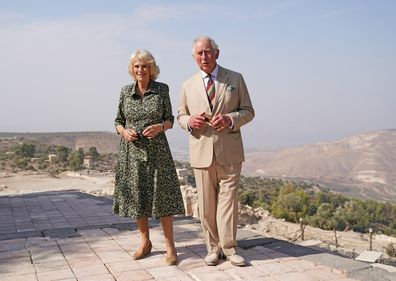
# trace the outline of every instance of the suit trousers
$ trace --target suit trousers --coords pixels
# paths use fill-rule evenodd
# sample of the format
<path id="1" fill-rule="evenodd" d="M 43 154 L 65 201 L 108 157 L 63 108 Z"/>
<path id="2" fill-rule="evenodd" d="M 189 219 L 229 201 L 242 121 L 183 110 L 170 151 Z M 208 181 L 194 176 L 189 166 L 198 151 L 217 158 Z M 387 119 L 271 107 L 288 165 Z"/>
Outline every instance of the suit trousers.
<path id="1" fill-rule="evenodd" d="M 221 249 L 226 256 L 230 256 L 237 252 L 235 249 L 237 245 L 236 240 L 238 213 L 238 189 L 240 178 L 242 163 L 226 164 L 222 165 L 218 163 L 214 156 L 211 165 L 207 168 L 194 168 L 194 172 L 197 188 L 199 204 L 199 213 L 208 253 L 219 253 Z"/>

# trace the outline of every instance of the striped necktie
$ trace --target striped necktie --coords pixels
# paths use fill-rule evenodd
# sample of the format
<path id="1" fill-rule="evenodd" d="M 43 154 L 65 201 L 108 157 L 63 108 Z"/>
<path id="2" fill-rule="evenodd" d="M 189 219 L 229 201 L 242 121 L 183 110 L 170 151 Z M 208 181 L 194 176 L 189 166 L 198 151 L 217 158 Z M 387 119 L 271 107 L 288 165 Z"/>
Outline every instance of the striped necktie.
<path id="1" fill-rule="evenodd" d="M 208 79 L 209 78 L 206 89 L 209 100 L 211 103 L 215 96 L 215 85 L 211 75 L 207 75 Z"/>

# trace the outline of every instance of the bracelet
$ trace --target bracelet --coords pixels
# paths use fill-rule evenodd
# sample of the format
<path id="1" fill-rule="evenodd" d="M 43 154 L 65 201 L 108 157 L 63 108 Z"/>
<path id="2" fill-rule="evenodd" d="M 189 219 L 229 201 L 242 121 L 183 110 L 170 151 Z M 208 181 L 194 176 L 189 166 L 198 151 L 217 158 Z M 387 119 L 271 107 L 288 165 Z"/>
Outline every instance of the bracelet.
<path id="1" fill-rule="evenodd" d="M 161 128 L 163 132 L 165 131 L 164 122 L 161 123 Z"/>

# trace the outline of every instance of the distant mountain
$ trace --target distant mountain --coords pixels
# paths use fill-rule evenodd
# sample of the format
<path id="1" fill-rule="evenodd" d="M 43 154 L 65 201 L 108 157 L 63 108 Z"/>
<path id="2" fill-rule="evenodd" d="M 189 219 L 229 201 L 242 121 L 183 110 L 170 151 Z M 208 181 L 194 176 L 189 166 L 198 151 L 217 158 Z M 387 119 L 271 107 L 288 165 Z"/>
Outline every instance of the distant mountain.
<path id="1" fill-rule="evenodd" d="M 86 151 L 88 151 L 90 147 L 96 147 L 99 153 L 118 153 L 120 138 L 116 133 L 108 132 L 62 132 L 28 133 L 0 132 L 0 138 L 21 138 L 34 139 L 45 144 L 61 145 L 76 150 L 81 147 Z M 166 132 L 174 159 L 189 162 L 188 149 L 188 144 L 187 133 L 180 136 L 172 132 Z"/>
<path id="2" fill-rule="evenodd" d="M 396 201 L 396 129 L 369 132 L 335 141 L 286 148 L 273 151 L 256 151 L 252 153 L 247 153 L 243 171 L 243 175 L 256 176 L 278 177 L 307 180 L 321 184 L 333 190 L 338 191 L 347 195 L 362 198 Z"/>
<path id="3" fill-rule="evenodd" d="M 332 190 L 354 197 L 382 200 L 388 200 L 396 202 L 396 130 L 380 130 L 349 137 L 337 141 L 320 143 L 273 150 L 246 152 L 246 161 L 243 166 L 242 175 L 289 178 L 295 180 L 306 180 L 320 184 Z M 109 132 L 70 132 L 48 133 L 0 133 L 0 138 L 24 138 L 35 139 L 46 144 L 62 145 L 73 149 L 84 148 L 85 152 L 91 147 L 96 147 L 100 153 L 118 153 L 119 138 L 117 134 Z M 167 134 L 175 160 L 188 161 L 188 148 L 178 146 L 178 140 L 173 134 Z"/>
<path id="4" fill-rule="evenodd" d="M 65 132 L 43 133 L 0 133 L 0 138 L 21 138 L 34 139 L 40 142 L 45 144 L 62 145 L 77 151 L 78 148 L 82 148 L 86 151 L 88 151 L 90 147 L 96 147 L 99 153 L 117 153 L 119 144 L 119 137 L 117 134 L 109 132 Z"/>

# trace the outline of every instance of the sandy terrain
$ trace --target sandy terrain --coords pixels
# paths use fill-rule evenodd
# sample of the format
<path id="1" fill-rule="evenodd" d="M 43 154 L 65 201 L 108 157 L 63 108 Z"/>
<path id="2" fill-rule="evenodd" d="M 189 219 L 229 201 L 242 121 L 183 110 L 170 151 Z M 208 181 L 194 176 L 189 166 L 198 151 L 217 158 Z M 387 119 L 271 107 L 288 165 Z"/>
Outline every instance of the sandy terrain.
<path id="1" fill-rule="evenodd" d="M 273 218 L 267 211 L 260 208 L 254 210 L 249 207 L 241 209 L 240 222 L 245 225 L 245 228 L 264 236 L 292 242 L 305 246 L 316 246 L 334 251 L 350 257 L 356 257 L 364 251 L 369 250 L 370 244 L 370 237 L 368 233 L 364 234 L 356 232 L 350 231 L 345 232 L 337 231 L 337 248 L 335 241 L 335 236 L 333 231 L 328 231 L 309 226 L 305 226 L 304 233 L 304 242 L 301 238 L 301 230 L 300 225 Z M 372 239 L 372 250 L 375 251 L 385 253 L 385 248 L 391 243 L 396 244 L 396 238 L 378 234 L 373 234 Z"/>
<path id="2" fill-rule="evenodd" d="M 110 174 L 107 175 L 95 173 L 83 173 L 83 174 L 71 172 L 65 172 L 59 175 L 53 176 L 44 173 L 40 173 L 22 172 L 24 173 L 10 174 L 0 173 L 0 196 L 5 195 L 25 194 L 29 193 L 50 191 L 67 190 L 77 190 L 96 195 L 110 195 L 113 193 L 114 183 L 114 176 Z"/>
<path id="3" fill-rule="evenodd" d="M 0 173 L 0 196 L 22 194 L 38 192 L 65 190 L 77 190 L 94 195 L 107 196 L 113 194 L 114 182 L 114 174 L 84 173 L 65 172 L 56 176 L 52 176 L 45 173 L 41 173 L 23 172 L 24 173 L 12 174 Z M 299 224 L 290 223 L 272 218 L 265 209 L 258 212 L 251 209 L 248 211 L 242 211 L 240 221 L 247 228 L 253 231 L 260 233 L 261 235 L 294 242 L 303 245 L 316 245 L 335 250 L 334 232 L 330 231 L 326 231 L 308 226 L 305 229 L 305 241 L 302 241 L 300 235 L 301 233 Z M 357 233 L 349 231 L 350 232 L 337 232 L 338 240 L 338 251 L 347 255 L 354 253 L 358 255 L 369 248 L 369 235 Z M 396 238 L 380 235 L 373 235 L 373 250 L 383 252 L 385 247 L 390 243 L 396 243 Z M 191 209 L 197 203 L 190 201 Z"/>
<path id="4" fill-rule="evenodd" d="M 286 222 L 269 217 L 262 220 L 257 224 L 246 227 L 253 230 L 254 230 L 264 236 L 277 238 L 283 240 L 292 241 L 304 246 L 311 246 L 315 245 L 323 248 L 327 248 L 332 251 L 337 251 L 350 257 L 354 256 L 355 257 L 366 250 L 369 250 L 369 234 L 363 234 L 351 231 L 345 232 L 337 231 L 338 247 L 335 246 L 335 237 L 333 231 L 328 231 L 308 226 L 305 226 L 304 241 L 301 240 L 301 236 L 300 225 Z M 372 238 L 372 247 L 373 251 L 383 252 L 389 243 L 396 243 L 396 238 L 383 235 L 378 235 L 374 234 Z"/>

